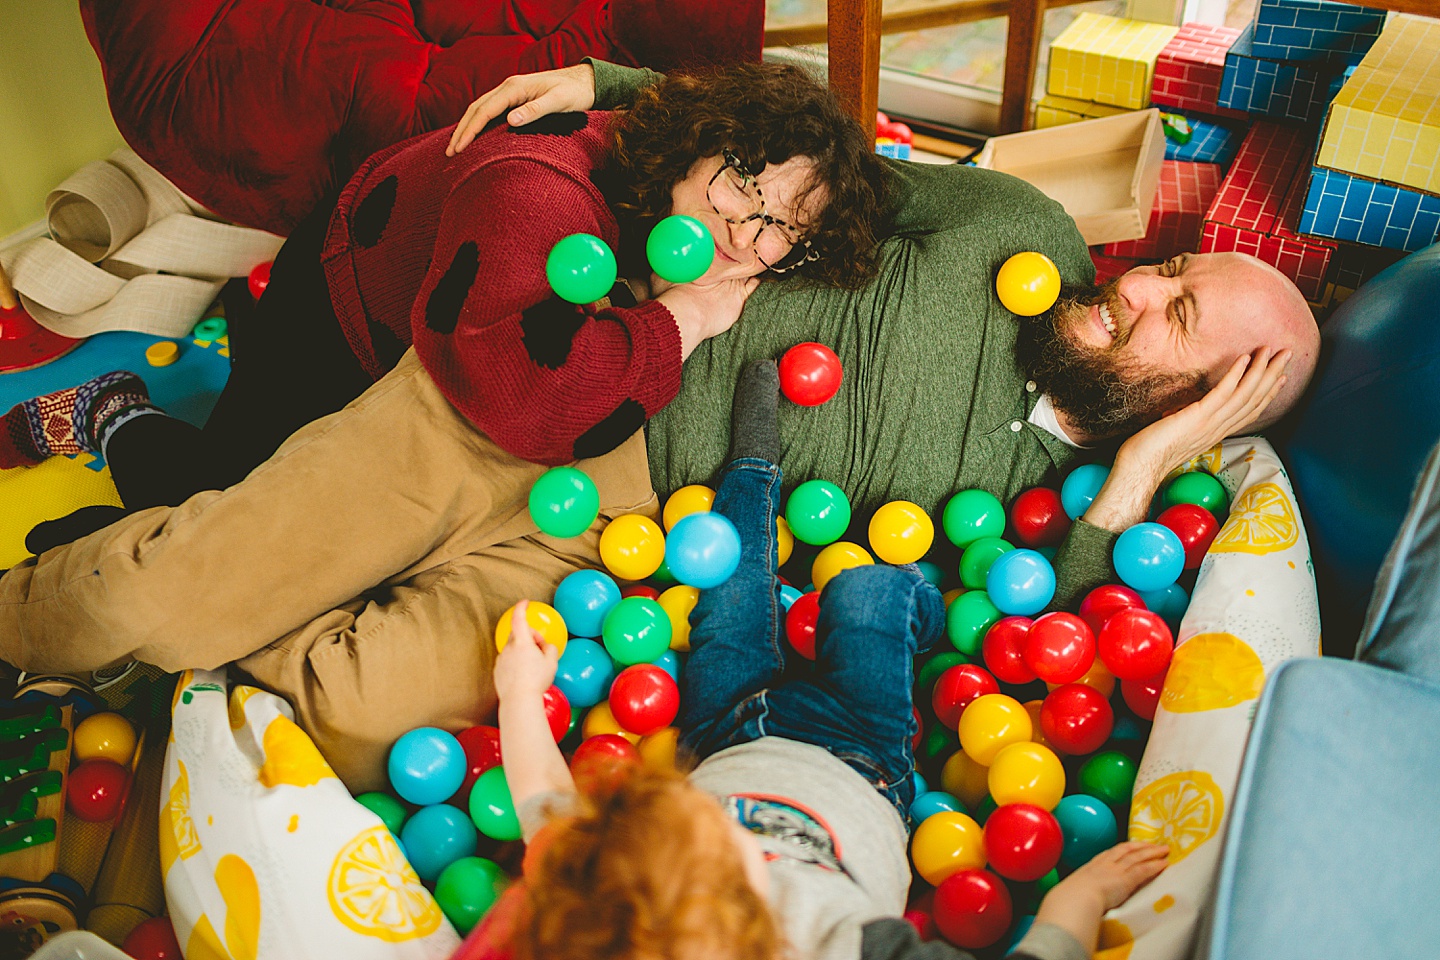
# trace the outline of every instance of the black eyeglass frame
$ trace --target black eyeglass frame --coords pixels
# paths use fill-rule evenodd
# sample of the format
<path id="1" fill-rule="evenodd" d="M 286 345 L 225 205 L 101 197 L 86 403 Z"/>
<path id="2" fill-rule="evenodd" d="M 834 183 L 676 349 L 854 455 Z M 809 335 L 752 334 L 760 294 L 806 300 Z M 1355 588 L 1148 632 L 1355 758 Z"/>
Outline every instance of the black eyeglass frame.
<path id="1" fill-rule="evenodd" d="M 765 213 L 765 202 L 762 189 L 744 163 L 728 148 L 722 148 L 722 164 L 707 184 L 707 196 L 716 214 L 729 223 L 741 224 L 757 219 L 762 222 L 752 242 L 752 248 L 767 225 L 776 224 L 789 230 L 798 236 L 800 232 L 794 225 Z M 742 178 L 744 184 L 754 190 L 760 202 L 760 211 L 738 220 L 724 215 L 716 206 L 710 195 L 710 190 L 713 185 L 727 169 L 734 169 Z M 773 273 L 782 274 L 819 259 L 820 253 L 808 239 L 801 237 L 793 243 L 791 250 L 774 265 L 767 263 L 756 248 L 756 257 Z M 798 251 L 803 251 L 802 255 L 788 266 L 785 261 L 795 257 Z"/>

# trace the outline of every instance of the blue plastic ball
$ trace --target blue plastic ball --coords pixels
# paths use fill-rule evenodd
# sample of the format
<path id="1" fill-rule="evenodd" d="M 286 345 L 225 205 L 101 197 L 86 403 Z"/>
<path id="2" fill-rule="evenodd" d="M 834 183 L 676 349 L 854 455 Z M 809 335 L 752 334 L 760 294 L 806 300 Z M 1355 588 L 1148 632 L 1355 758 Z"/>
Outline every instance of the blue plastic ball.
<path id="1" fill-rule="evenodd" d="M 911 778 L 915 796 L 917 797 L 929 791 L 928 785 L 926 780 L 918 771 L 912 771 Z"/>
<path id="2" fill-rule="evenodd" d="M 400 837 L 409 861 L 422 881 L 433 882 L 446 867 L 457 860 L 474 854 L 478 844 L 477 830 L 466 813 L 445 802 L 421 808 L 403 826 Z"/>
<path id="3" fill-rule="evenodd" d="M 721 514 L 713 512 L 698 512 L 683 517 L 671 529 L 666 539 L 665 558 L 671 573 L 682 583 L 701 589 L 713 588 L 725 582 L 737 569 L 740 559 L 740 538 L 734 524 Z"/>
<path id="4" fill-rule="evenodd" d="M 1086 464 L 1074 469 L 1064 480 L 1061 489 L 1062 506 L 1066 514 L 1073 520 L 1082 516 L 1101 489 L 1109 473 L 1109 468 L 1100 464 Z"/>
<path id="5" fill-rule="evenodd" d="M 788 612 L 791 606 L 801 595 L 801 591 L 794 587 L 787 584 L 781 584 L 780 588 L 781 602 L 784 610 Z"/>
<path id="6" fill-rule="evenodd" d="M 1116 741 L 1144 741 L 1147 736 L 1147 724 L 1130 715 L 1121 714 L 1116 716 L 1110 739 Z"/>
<path id="7" fill-rule="evenodd" d="M 442 803 L 455 794 L 464 781 L 468 767 L 462 746 L 452 734 L 434 727 L 422 727 L 408 732 L 398 739 L 391 749 L 388 760 L 388 771 L 392 785 L 399 796 L 410 803 L 422 806 Z"/>
<path id="8" fill-rule="evenodd" d="M 986 578 L 985 588 L 991 600 L 1000 611 L 1008 615 L 1030 616 L 1043 610 L 1053 598 L 1056 587 L 1056 577 L 1050 562 L 1037 551 L 1026 549 L 1017 549 L 1002 554 L 992 562 Z"/>
<path id="9" fill-rule="evenodd" d="M 939 565 L 930 561 L 921 560 L 917 564 L 921 574 L 927 581 L 938 588 L 940 587 L 944 578 L 944 569 Z"/>
<path id="10" fill-rule="evenodd" d="M 1147 591 L 1140 594 L 1147 608 L 1161 616 L 1174 633 L 1178 633 L 1181 622 L 1191 599 L 1184 589 L 1177 583 L 1156 591 Z"/>
<path id="11" fill-rule="evenodd" d="M 678 685 L 680 681 L 681 667 L 679 655 L 674 649 L 667 649 L 658 659 L 654 661 L 654 665 L 666 671 Z"/>
<path id="12" fill-rule="evenodd" d="M 918 795 L 912 804 L 909 811 L 912 824 L 918 826 L 931 815 L 944 811 L 966 813 L 963 803 L 951 794 L 940 791 L 929 791 Z"/>
<path id="13" fill-rule="evenodd" d="M 1034 914 L 1028 914 L 1019 918 L 1012 931 L 1010 944 L 1006 949 L 1006 954 L 1012 953 L 1032 927 L 1036 918 Z"/>
<path id="14" fill-rule="evenodd" d="M 554 683 L 573 707 L 589 708 L 606 699 L 617 671 L 610 656 L 600 643 L 586 638 L 574 638 L 569 641 L 558 662 Z"/>
<path id="15" fill-rule="evenodd" d="M 1117 574 L 1123 582 L 1139 592 L 1159 591 L 1175 583 L 1184 568 L 1184 548 L 1178 536 L 1168 528 L 1153 522 L 1141 522 L 1127 529 L 1117 538 L 1113 550 L 1113 562 Z"/>
<path id="16" fill-rule="evenodd" d="M 557 588 L 554 596 L 553 605 L 560 614 L 570 634 L 577 637 L 591 638 L 600 637 L 605 616 L 621 599 L 620 589 L 611 577 L 597 570 L 579 570 L 565 577 Z"/>
<path id="17" fill-rule="evenodd" d="M 1114 812 L 1101 800 L 1082 794 L 1075 794 L 1061 799 L 1052 812 L 1061 827 L 1063 842 L 1060 864 L 1073 869 L 1083 865 L 1099 853 L 1118 843 L 1118 827 Z"/>

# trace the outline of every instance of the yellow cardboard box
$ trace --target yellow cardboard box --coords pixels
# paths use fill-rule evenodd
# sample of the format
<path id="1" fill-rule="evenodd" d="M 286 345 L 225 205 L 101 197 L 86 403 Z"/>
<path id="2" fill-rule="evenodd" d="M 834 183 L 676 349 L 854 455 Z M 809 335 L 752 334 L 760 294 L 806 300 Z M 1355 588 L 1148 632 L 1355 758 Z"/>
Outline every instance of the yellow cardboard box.
<path id="1" fill-rule="evenodd" d="M 1083 12 L 1052 44 L 1047 84 L 1047 94 L 1140 110 L 1149 105 L 1155 62 L 1160 52 L 1178 32 L 1178 27 Z"/>
<path id="2" fill-rule="evenodd" d="M 1127 108 L 1056 96 L 1048 94 L 1035 103 L 1035 128 L 1043 128 L 1115 115 L 1121 113 L 1127 112 Z"/>
<path id="3" fill-rule="evenodd" d="M 1440 21 L 1411 15 L 1392 17 L 1379 38 L 1329 107 L 1317 159 L 1317 165 L 1440 195 Z"/>

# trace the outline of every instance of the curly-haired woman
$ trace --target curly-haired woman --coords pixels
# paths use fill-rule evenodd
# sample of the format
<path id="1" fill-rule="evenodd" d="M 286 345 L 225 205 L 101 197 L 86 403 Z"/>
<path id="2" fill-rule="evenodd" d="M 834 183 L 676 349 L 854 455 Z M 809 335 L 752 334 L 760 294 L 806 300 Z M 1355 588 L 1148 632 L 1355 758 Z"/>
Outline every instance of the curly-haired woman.
<path id="1" fill-rule="evenodd" d="M 13 460 L 84 448 L 105 455 L 129 515 L 96 532 L 94 512 L 36 530 L 57 545 L 0 579 L 0 658 L 30 670 L 84 671 L 132 657 L 175 670 L 238 661 L 256 679 L 286 696 L 351 785 L 377 785 L 385 744 L 420 722 L 462 727 L 492 713 L 490 630 L 516 599 L 545 597 L 571 569 L 595 564 L 599 531 L 610 516 L 655 508 L 640 426 L 675 396 L 689 351 L 733 325 L 748 294 L 764 276 L 857 285 L 871 274 L 872 224 L 883 192 L 882 175 L 864 135 L 813 77 L 792 67 L 745 65 L 702 76 L 671 78 L 624 114 L 578 113 L 487 131 L 464 153 L 448 152 L 449 129 L 397 144 L 366 161 L 329 213 L 319 213 L 287 241 L 250 323 L 237 323 L 233 380 L 203 432 L 159 413 L 134 375 L 114 374 L 16 408 L 0 438 Z M 562 541 L 538 533 L 525 506 L 541 465 L 576 461 L 598 483 L 602 517 L 586 535 Z M 546 279 L 545 258 L 558 240 L 583 231 L 615 249 L 622 281 L 597 303 L 576 305 L 555 297 Z M 694 283 L 669 285 L 652 278 L 642 250 L 650 226 L 672 212 L 705 222 L 716 240 L 714 262 Z"/>

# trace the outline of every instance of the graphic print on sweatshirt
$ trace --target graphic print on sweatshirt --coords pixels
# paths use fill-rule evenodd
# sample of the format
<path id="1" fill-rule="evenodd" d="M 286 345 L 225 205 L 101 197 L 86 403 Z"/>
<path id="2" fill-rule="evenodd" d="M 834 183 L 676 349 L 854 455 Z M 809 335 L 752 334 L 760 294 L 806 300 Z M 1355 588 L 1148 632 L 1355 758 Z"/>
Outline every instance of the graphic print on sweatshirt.
<path id="1" fill-rule="evenodd" d="M 724 811 L 750 833 L 776 841 L 785 857 L 806 864 L 849 876 L 842 863 L 840 844 L 827 823 L 818 814 L 784 797 L 754 794 L 738 794 L 719 798 Z M 766 859 L 774 859 L 776 855 L 766 850 Z"/>

